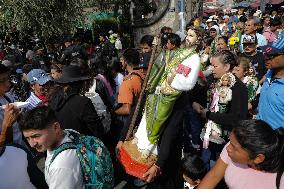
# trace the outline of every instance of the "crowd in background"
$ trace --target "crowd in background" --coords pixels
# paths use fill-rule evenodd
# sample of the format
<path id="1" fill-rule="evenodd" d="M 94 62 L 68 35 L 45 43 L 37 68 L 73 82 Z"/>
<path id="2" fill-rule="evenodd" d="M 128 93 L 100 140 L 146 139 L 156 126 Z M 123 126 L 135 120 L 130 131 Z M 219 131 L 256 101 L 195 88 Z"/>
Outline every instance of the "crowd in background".
<path id="1" fill-rule="evenodd" d="M 89 188 L 112 188 L 123 180 L 128 182 L 127 188 L 219 188 L 246 189 L 255 188 L 284 188 L 284 179 L 282 175 L 284 170 L 284 33 L 284 13 L 275 11 L 270 12 L 250 11 L 240 8 L 237 12 L 221 13 L 205 18 L 194 18 L 186 25 L 186 33 L 175 31 L 168 27 L 163 27 L 157 36 L 146 35 L 141 38 L 139 47 L 130 48 L 125 39 L 111 31 L 107 34 L 101 33 L 98 38 L 99 44 L 95 45 L 85 41 L 83 33 L 72 36 L 67 35 L 52 41 L 43 41 L 35 37 L 27 37 L 14 30 L 1 38 L 0 61 L 0 118 L 2 122 L 0 129 L 0 188 L 26 189 L 37 188 L 87 188 L 90 179 L 84 170 L 97 170 L 100 176 L 95 178 L 97 185 Z M 151 57 L 167 51 L 176 52 L 182 48 L 186 48 L 186 43 L 196 45 L 195 52 L 200 56 L 200 69 L 197 82 L 192 90 L 185 92 L 182 106 L 183 116 L 181 135 L 177 134 L 176 149 L 181 146 L 178 165 L 171 165 L 172 154 L 179 155 L 175 150 L 169 152 L 162 167 L 158 167 L 151 182 L 158 185 L 152 185 L 125 174 L 116 157 L 117 151 L 125 140 L 130 122 L 141 91 Z M 73 140 L 83 140 L 80 135 L 97 137 L 85 139 L 98 158 L 94 168 L 82 167 L 84 160 L 84 148 L 82 154 L 76 156 L 78 145 L 66 147 L 62 145 Z M 45 167 L 43 173 L 34 163 L 45 157 Z M 153 54 L 153 42 L 159 46 Z M 169 183 L 165 178 L 171 177 L 175 179 Z M 10 104 L 14 102 L 22 102 L 22 104 Z M 177 175 L 171 176 L 176 171 Z"/>

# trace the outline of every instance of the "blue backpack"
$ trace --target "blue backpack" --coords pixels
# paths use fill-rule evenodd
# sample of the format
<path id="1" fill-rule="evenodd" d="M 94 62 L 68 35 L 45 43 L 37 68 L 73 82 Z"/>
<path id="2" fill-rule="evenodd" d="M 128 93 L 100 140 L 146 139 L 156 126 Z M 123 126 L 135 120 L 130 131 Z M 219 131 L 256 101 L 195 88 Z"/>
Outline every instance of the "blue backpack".
<path id="1" fill-rule="evenodd" d="M 67 132 L 69 137 L 73 140 L 70 142 L 64 143 L 58 147 L 55 151 L 50 163 L 51 164 L 57 155 L 63 151 L 69 149 L 76 149 L 76 153 L 80 162 L 81 169 L 82 171 L 84 184 L 86 189 L 109 189 L 113 188 L 114 182 L 113 169 L 111 157 L 109 152 L 102 142 L 98 138 L 91 136 L 80 136 L 80 134 L 73 132 L 68 130 Z"/>

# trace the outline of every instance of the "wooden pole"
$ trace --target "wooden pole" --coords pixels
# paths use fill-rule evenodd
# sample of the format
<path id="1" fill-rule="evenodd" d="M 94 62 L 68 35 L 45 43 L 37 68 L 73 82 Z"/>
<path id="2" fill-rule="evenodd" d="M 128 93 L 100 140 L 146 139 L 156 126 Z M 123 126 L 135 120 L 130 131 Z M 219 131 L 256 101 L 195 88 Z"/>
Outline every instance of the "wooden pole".
<path id="1" fill-rule="evenodd" d="M 153 44 L 154 47 L 153 48 L 151 56 L 148 67 L 145 78 L 143 83 L 141 92 L 139 96 L 135 110 L 133 114 L 133 116 L 131 120 L 130 124 L 126 137 L 126 141 L 130 139 L 132 134 L 135 127 L 135 125 L 139 112 L 141 105 L 142 99 L 144 95 L 146 89 L 150 74 L 152 67 L 154 63 L 154 57 L 156 52 L 157 46 L 157 44 Z M 154 40 L 155 42 L 155 39 Z"/>

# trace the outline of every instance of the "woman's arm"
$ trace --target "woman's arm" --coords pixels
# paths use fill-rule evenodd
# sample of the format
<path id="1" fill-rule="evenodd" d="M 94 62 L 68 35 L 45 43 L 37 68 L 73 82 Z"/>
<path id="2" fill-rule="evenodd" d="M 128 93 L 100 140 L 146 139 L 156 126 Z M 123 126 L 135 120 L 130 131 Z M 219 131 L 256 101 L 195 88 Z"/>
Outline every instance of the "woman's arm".
<path id="1" fill-rule="evenodd" d="M 216 185 L 220 182 L 223 177 L 224 177 L 226 168 L 227 168 L 227 164 L 220 158 L 219 158 L 216 163 L 214 167 L 209 171 L 199 185 L 197 189 L 214 189 Z"/>
<path id="2" fill-rule="evenodd" d="M 265 74 L 259 82 L 259 85 L 262 85 L 266 79 L 266 75 Z"/>

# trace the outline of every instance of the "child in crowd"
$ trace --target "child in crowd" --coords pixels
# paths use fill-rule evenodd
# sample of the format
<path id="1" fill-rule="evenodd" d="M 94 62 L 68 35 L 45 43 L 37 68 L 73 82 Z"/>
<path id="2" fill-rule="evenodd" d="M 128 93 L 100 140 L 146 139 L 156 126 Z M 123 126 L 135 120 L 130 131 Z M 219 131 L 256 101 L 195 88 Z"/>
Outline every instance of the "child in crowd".
<path id="1" fill-rule="evenodd" d="M 50 72 L 50 76 L 54 79 L 59 79 L 62 75 L 62 71 L 63 65 L 61 64 L 52 64 L 50 68 L 51 68 Z"/>
<path id="2" fill-rule="evenodd" d="M 154 37 L 150 35 L 145 35 L 141 38 L 140 43 L 141 52 L 140 57 L 140 61 L 139 68 L 141 68 L 147 70 L 153 48 L 152 44 L 154 39 Z"/>
<path id="3" fill-rule="evenodd" d="M 204 163 L 200 157 L 196 155 L 186 155 L 182 160 L 182 166 L 181 168 L 184 180 L 184 189 L 196 189 L 199 184 L 207 172 L 207 170 Z"/>
<path id="4" fill-rule="evenodd" d="M 108 67 L 111 71 L 111 74 L 115 81 L 116 86 L 115 88 L 115 92 L 114 96 L 117 97 L 119 89 L 123 80 L 124 76 L 122 73 L 122 70 L 120 62 L 116 61 L 114 61 L 108 65 Z"/>

